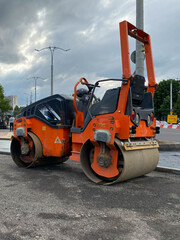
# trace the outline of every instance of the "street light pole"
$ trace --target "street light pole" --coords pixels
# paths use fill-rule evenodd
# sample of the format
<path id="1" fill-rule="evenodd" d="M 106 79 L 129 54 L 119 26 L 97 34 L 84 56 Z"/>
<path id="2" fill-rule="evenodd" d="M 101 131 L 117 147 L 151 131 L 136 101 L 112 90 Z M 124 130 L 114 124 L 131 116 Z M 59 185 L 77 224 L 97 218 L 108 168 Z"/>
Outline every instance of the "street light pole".
<path id="1" fill-rule="evenodd" d="M 37 84 L 37 80 L 40 79 L 45 80 L 43 78 L 39 77 L 31 77 L 26 79 L 34 79 L 35 83 L 35 103 L 36 101 L 36 90 Z"/>
<path id="2" fill-rule="evenodd" d="M 172 80 L 171 78 L 170 87 L 170 115 L 174 114 L 173 113 L 172 104 Z"/>
<path id="3" fill-rule="evenodd" d="M 31 105 L 32 101 L 32 91 L 31 94 L 25 93 L 24 94 L 28 95 L 30 99 L 30 101 L 29 101 Z M 26 100 L 27 103 L 26 103 L 28 107 L 28 96 Z"/>
<path id="4" fill-rule="evenodd" d="M 51 97 L 53 94 L 53 59 L 55 48 L 50 48 L 51 56 Z"/>
<path id="5" fill-rule="evenodd" d="M 65 49 L 58 47 L 53 46 L 55 47 L 48 46 L 50 47 L 46 47 L 41 49 L 36 49 L 34 50 L 40 52 L 40 51 L 48 49 L 49 51 L 50 49 L 51 59 L 51 97 L 53 94 L 53 61 L 54 51 L 57 50 L 55 49 L 64 51 L 68 51 L 71 49 Z"/>
<path id="6" fill-rule="evenodd" d="M 144 76 L 144 53 L 142 51 L 143 46 L 142 43 L 137 40 L 136 41 L 136 74 L 143 76 Z M 144 0 L 136 0 L 136 27 L 142 30 L 144 29 Z"/>

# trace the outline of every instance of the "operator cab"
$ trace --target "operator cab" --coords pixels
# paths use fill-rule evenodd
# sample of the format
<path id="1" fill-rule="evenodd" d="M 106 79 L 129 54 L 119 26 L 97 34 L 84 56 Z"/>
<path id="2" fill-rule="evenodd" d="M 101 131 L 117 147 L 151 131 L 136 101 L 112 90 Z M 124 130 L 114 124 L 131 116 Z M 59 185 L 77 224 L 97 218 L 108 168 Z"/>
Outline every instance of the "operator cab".
<path id="1" fill-rule="evenodd" d="M 73 105 L 73 98 L 69 96 L 56 94 L 56 95 L 51 96 L 38 101 L 22 109 L 21 113 L 18 117 L 35 118 L 39 119 L 40 120 L 50 126 L 54 128 L 62 128 L 66 127 L 70 128 L 75 117 L 75 113 Z"/>
<path id="2" fill-rule="evenodd" d="M 79 100 L 77 103 L 77 107 L 78 111 L 83 112 L 84 119 L 83 126 L 79 127 L 75 131 L 74 127 L 71 131 L 74 132 L 78 131 L 83 131 L 89 123 L 91 119 L 99 115 L 102 115 L 114 113 L 117 109 L 121 89 L 119 81 L 126 81 L 119 79 L 103 79 L 105 80 L 100 80 L 95 83 L 95 85 L 85 83 L 89 89 L 89 85 L 94 87 L 87 90 L 82 88 L 82 89 L 77 90 L 77 96 Z M 148 128 L 154 121 L 154 114 L 153 97 L 151 92 L 145 92 L 145 78 L 139 75 L 135 75 L 131 82 L 126 106 L 125 115 L 130 116 L 131 121 L 136 127 L 139 126 L 141 120 L 145 121 Z M 103 82 L 106 87 L 111 87 L 110 89 L 106 90 L 101 100 L 95 101 L 97 99 L 94 94 L 96 88 L 99 87 L 99 83 L 101 83 L 101 87 Z M 115 85 L 112 84 L 113 81 L 117 88 L 113 88 Z M 118 87 L 116 86 L 118 82 Z M 102 93 L 101 88 L 100 91 Z"/>

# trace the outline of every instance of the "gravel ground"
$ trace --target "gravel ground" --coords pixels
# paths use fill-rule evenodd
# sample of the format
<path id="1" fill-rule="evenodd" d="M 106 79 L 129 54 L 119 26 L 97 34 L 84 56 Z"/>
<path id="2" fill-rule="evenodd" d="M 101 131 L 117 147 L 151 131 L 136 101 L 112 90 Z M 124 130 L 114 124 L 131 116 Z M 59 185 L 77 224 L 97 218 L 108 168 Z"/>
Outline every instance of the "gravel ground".
<path id="1" fill-rule="evenodd" d="M 83 173 L 79 164 L 69 160 L 65 163 L 60 165 L 38 167 L 34 169 L 26 169 L 18 168 L 12 161 L 11 157 L 6 155 L 0 155 L 0 187 L 1 191 L 0 200 L 0 239 L 5 240 L 27 240 L 31 239 L 48 240 L 71 240 L 75 239 L 82 240 L 98 240 L 115 239 L 129 240 L 144 239 L 148 240 L 171 239 L 180 239 L 179 215 L 180 205 L 179 196 L 180 198 L 180 180 L 179 175 L 157 172 L 153 172 L 144 177 L 111 186 L 99 186 L 89 181 Z"/>

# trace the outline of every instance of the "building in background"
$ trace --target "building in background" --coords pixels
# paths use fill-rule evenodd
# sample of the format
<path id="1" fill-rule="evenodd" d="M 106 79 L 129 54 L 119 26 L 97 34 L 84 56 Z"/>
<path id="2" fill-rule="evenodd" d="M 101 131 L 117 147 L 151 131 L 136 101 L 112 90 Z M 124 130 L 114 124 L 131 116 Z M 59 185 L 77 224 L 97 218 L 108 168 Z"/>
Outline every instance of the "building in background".
<path id="1" fill-rule="evenodd" d="M 7 96 L 6 99 L 7 97 L 10 101 L 10 104 L 12 107 L 14 111 L 15 106 L 18 105 L 18 97 L 16 96 Z"/>

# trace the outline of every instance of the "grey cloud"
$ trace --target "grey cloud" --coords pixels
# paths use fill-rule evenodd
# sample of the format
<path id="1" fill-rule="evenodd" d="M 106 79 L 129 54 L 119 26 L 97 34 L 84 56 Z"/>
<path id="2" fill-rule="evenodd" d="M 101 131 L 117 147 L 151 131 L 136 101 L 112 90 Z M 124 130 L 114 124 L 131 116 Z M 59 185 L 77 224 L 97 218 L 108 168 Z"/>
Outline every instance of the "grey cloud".
<path id="1" fill-rule="evenodd" d="M 26 77 L 38 76 L 49 79 L 46 83 L 38 81 L 38 98 L 44 97 L 50 94 L 50 55 L 49 51 L 35 52 L 34 48 L 41 48 L 49 46 L 58 46 L 64 48 L 72 48 L 69 52 L 56 51 L 54 55 L 54 92 L 59 93 L 72 92 L 74 84 L 81 76 L 87 77 L 90 81 L 100 77 L 121 77 L 122 72 L 121 67 L 121 63 L 119 33 L 119 21 L 126 20 L 130 21 L 135 24 L 135 0 L 112 0 L 105 6 L 103 6 L 103 1 L 91 0 L 33 0 L 29 1 L 21 0 L 0 0 L 0 65 L 5 63 L 7 67 L 16 64 L 19 66 L 24 63 L 29 63 L 29 68 L 16 69 L 4 75 L 0 76 L 0 82 L 3 86 L 7 95 L 18 95 L 19 99 L 19 104 L 25 104 L 26 100 L 23 93 L 33 91 L 33 81 L 26 81 Z M 179 35 L 179 22 L 177 21 L 179 14 L 178 7 L 180 4 L 178 0 L 174 0 L 173 7 L 171 1 L 155 0 L 145 1 L 145 30 L 151 35 L 156 76 L 159 78 L 166 72 L 170 75 L 174 74 L 178 75 L 179 67 L 179 54 L 180 48 L 178 43 Z M 47 38 L 43 41 L 37 41 L 42 38 Z M 130 49 L 134 51 L 134 44 Z M 27 47 L 26 51 L 21 50 Z M 108 2 L 104 0 L 104 4 Z"/>

